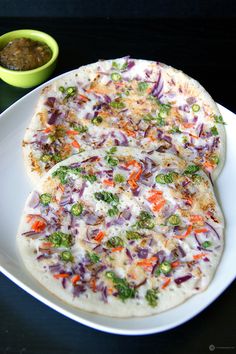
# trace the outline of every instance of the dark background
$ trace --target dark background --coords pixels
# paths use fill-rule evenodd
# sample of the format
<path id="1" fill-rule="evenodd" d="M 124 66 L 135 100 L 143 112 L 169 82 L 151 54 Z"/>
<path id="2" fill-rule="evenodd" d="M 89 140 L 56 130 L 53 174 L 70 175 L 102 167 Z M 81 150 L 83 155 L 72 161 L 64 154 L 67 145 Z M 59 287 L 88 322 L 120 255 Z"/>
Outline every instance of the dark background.
<path id="1" fill-rule="evenodd" d="M 20 16 L 33 17 L 37 16 L 54 17 L 75 17 L 79 18 L 90 17 L 97 17 L 128 18 L 132 17 L 163 18 L 168 18 L 175 17 L 182 18 L 186 17 L 190 18 L 195 17 L 230 17 L 235 16 L 235 0 L 134 0 L 47 0 L 36 1 L 32 0 L 0 0 L 0 16 Z"/>
<path id="2" fill-rule="evenodd" d="M 236 92 L 235 88 L 236 60 L 235 48 L 236 40 L 236 5 L 234 0 L 198 1 L 180 1 L 166 0 L 148 1 L 142 0 L 110 1 L 106 0 L 85 1 L 66 0 L 16 1 L 12 0 L 0 1 L 0 35 L 11 30 L 27 28 L 42 30 L 54 36 L 58 42 L 60 49 L 58 64 L 54 76 L 101 58 L 114 58 L 127 55 L 138 58 L 158 60 L 182 70 L 199 81 L 209 92 L 217 102 L 236 112 Z M 33 298 L 0 274 L 0 354 L 119 354 L 148 353 L 157 354 L 187 353 L 210 353 L 209 345 L 213 344 L 217 347 L 234 347 L 234 349 L 215 348 L 215 353 L 236 352 L 235 326 L 236 322 L 236 287 L 234 283 L 211 305 L 195 318 L 180 327 L 163 333 L 141 337 L 126 337 L 102 333 L 86 327 L 64 317 Z M 0 112 L 30 90 L 14 88 L 0 81 Z"/>

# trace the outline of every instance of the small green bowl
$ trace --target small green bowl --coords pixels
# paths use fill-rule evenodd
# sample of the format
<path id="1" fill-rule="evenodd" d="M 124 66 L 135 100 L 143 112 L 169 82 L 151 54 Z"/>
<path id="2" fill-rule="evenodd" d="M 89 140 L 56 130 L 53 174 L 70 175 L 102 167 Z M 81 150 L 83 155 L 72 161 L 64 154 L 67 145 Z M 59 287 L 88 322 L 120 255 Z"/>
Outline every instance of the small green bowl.
<path id="1" fill-rule="evenodd" d="M 24 88 L 28 88 L 33 87 L 45 81 L 51 75 L 55 68 L 59 50 L 57 42 L 49 35 L 43 32 L 35 30 L 29 29 L 23 30 L 18 30 L 6 33 L 0 37 L 0 50 L 9 42 L 14 39 L 23 37 L 28 38 L 42 42 L 46 43 L 52 51 L 52 58 L 45 64 L 35 69 L 31 70 L 22 71 L 10 70 L 5 68 L 0 65 L 0 79 L 11 85 L 18 87 Z"/>

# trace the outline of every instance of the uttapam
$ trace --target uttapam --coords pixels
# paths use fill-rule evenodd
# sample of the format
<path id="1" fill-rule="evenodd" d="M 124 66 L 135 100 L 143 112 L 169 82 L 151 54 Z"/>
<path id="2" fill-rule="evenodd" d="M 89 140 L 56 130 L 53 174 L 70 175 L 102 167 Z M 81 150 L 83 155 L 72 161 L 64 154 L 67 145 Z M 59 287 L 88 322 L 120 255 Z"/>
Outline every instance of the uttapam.
<path id="1" fill-rule="evenodd" d="M 223 235 L 224 219 L 215 197 L 210 180 L 199 166 L 167 153 L 147 152 L 138 149 L 126 147 L 112 147 L 108 149 L 91 150 L 73 156 L 54 166 L 41 180 L 27 200 L 18 234 L 17 241 L 22 259 L 29 272 L 52 293 L 66 302 L 81 309 L 109 316 L 121 317 L 144 316 L 159 313 L 180 304 L 193 295 L 201 292 L 207 288 L 215 272 L 223 250 Z"/>
<path id="2" fill-rule="evenodd" d="M 139 147 L 147 151 L 168 152 L 201 166 L 207 173 L 214 180 L 220 172 L 224 162 L 225 140 L 223 119 L 214 101 L 200 84 L 182 72 L 164 64 L 152 61 L 132 59 L 127 57 L 114 60 L 104 60 L 80 68 L 51 83 L 42 90 L 35 112 L 24 137 L 23 146 L 26 168 L 34 183 L 57 163 L 75 154 L 91 148 L 96 149 L 103 147 L 122 146 Z"/>

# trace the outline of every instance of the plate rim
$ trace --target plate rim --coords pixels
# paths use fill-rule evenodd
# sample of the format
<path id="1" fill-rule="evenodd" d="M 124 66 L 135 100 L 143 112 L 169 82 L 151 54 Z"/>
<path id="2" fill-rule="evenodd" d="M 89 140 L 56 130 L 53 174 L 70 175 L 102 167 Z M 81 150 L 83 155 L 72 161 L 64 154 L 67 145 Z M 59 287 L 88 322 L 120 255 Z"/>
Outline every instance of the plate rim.
<path id="1" fill-rule="evenodd" d="M 35 298 L 49 307 L 61 314 L 79 323 L 104 332 L 121 335 L 145 335 L 163 332 L 177 327 L 178 326 L 187 322 L 198 315 L 219 297 L 233 282 L 236 276 L 236 268 L 227 282 L 222 285 L 216 293 L 207 300 L 200 310 L 198 309 L 190 315 L 186 314 L 170 324 L 160 325 L 161 326 L 145 329 L 126 329 L 110 327 L 108 325 L 100 324 L 91 320 L 81 317 L 61 307 L 45 297 L 20 280 L 4 267 L 4 265 L 0 264 L 0 272 L 22 289 Z M 41 89 L 53 82 L 64 76 L 77 71 L 79 69 L 74 69 L 61 74 L 40 85 L 19 99 L 0 114 L 0 120 L 4 118 L 13 108 L 26 100 L 30 96 L 36 93 L 40 94 Z M 228 119 L 236 119 L 236 114 L 220 104 L 217 103 L 219 110 L 233 116 Z M 135 318 L 139 320 L 139 317 Z M 32 186 L 30 186 L 31 190 Z M 171 309 L 167 311 L 173 310 Z"/>

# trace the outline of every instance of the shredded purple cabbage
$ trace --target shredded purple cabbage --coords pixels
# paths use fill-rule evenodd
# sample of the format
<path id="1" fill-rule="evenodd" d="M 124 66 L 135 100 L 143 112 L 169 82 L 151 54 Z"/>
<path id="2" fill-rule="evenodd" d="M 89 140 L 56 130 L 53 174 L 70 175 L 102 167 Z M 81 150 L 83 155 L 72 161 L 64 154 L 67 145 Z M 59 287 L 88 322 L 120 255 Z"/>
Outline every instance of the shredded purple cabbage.
<path id="1" fill-rule="evenodd" d="M 158 99 L 162 97 L 161 93 L 163 89 L 164 85 L 164 83 L 162 79 L 161 73 L 160 71 L 156 82 L 153 87 L 151 94 L 157 98 L 158 98 Z"/>
<path id="2" fill-rule="evenodd" d="M 148 249 L 146 248 L 139 248 L 138 251 L 137 256 L 138 254 L 138 257 L 142 259 L 146 259 L 148 256 Z"/>
<path id="3" fill-rule="evenodd" d="M 216 230 L 212 225 L 207 222 L 204 223 L 214 232 L 218 239 L 220 239 L 220 236 Z"/>
<path id="4" fill-rule="evenodd" d="M 189 274 L 175 279 L 174 280 L 177 285 L 178 285 L 184 282 L 185 282 L 191 278 L 193 277 L 191 276 L 193 275 Z"/>

